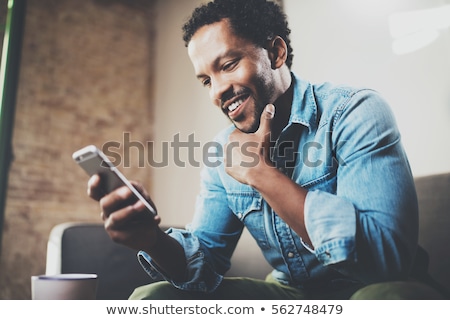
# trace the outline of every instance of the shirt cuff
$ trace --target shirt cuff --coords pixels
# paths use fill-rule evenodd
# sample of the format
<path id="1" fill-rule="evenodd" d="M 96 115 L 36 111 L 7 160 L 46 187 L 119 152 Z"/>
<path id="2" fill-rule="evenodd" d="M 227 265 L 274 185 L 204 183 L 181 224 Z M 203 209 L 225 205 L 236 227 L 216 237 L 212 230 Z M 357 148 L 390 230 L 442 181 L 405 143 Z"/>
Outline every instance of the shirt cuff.
<path id="1" fill-rule="evenodd" d="M 212 292 L 218 287 L 222 280 L 223 276 L 215 272 L 205 257 L 205 254 L 197 238 L 185 230 L 171 228 L 165 232 L 180 243 L 184 249 L 186 261 L 187 261 L 187 274 L 186 281 L 175 281 L 165 274 L 164 271 L 155 264 L 150 255 L 143 251 L 138 252 L 138 260 L 142 267 L 148 273 L 150 277 L 156 280 L 165 280 L 169 282 L 175 287 L 182 290 L 186 290 L 204 292 Z"/>

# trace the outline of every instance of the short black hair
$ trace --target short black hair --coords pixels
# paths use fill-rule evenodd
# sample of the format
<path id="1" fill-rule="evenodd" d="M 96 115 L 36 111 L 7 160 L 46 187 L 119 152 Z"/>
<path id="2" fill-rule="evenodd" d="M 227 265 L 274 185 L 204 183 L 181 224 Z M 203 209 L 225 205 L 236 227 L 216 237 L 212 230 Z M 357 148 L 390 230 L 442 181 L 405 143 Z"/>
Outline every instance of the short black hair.
<path id="1" fill-rule="evenodd" d="M 218 22 L 224 19 L 228 19 L 235 34 L 243 38 L 251 41 L 255 44 L 263 48 L 267 47 L 267 42 L 279 35 L 285 42 L 288 50 L 286 64 L 290 70 L 293 58 L 292 49 L 289 37 L 291 31 L 288 26 L 287 18 L 280 6 L 271 1 L 265 0 L 214 0 L 195 9 L 189 19 L 183 26 L 183 39 L 187 47 L 193 36 L 201 27 Z"/>

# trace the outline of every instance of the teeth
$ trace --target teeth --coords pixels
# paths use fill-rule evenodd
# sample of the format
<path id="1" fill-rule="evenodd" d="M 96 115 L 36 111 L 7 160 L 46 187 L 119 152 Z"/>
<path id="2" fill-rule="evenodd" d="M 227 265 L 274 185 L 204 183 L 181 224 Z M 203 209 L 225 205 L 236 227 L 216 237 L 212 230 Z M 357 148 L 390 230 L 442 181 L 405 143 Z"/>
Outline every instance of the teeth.
<path id="1" fill-rule="evenodd" d="M 231 113 L 233 111 L 240 105 L 244 102 L 243 100 L 239 100 L 231 104 L 228 108 L 228 109 Z"/>

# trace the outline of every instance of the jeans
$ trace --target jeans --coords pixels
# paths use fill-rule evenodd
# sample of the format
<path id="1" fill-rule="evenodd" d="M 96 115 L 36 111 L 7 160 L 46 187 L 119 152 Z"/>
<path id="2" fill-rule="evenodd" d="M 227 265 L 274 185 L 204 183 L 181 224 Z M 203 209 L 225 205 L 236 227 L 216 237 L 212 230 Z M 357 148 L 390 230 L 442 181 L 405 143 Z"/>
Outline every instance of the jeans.
<path id="1" fill-rule="evenodd" d="M 332 292 L 320 293 L 308 292 L 304 290 L 281 284 L 269 275 L 265 280 L 238 277 L 232 278 L 224 278 L 217 290 L 211 293 L 191 292 L 178 289 L 166 281 L 162 281 L 136 288 L 129 299 L 132 300 L 304 300 L 308 299 L 315 300 L 345 300 L 349 299 L 362 300 L 433 300 L 444 299 L 444 297 L 428 285 L 415 281 L 402 281 L 378 283 L 366 286 L 357 285 L 357 284 L 345 287 Z"/>

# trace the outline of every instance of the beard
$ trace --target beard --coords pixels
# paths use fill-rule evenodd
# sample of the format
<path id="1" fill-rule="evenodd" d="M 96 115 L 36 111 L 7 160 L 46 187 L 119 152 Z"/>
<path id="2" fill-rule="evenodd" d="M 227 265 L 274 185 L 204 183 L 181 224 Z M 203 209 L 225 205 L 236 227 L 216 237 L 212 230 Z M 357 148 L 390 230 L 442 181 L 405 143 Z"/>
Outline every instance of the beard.
<path id="1" fill-rule="evenodd" d="M 242 123 L 239 121 L 244 120 L 245 115 L 242 116 L 234 120 L 231 120 L 236 128 L 242 132 L 245 133 L 255 133 L 258 129 L 260 125 L 260 121 L 261 115 L 264 109 L 265 105 L 258 103 L 255 100 L 254 104 L 254 108 L 252 114 L 252 120 L 250 124 L 246 126 L 240 125 Z"/>
<path id="2" fill-rule="evenodd" d="M 252 105 L 247 106 L 247 108 L 253 106 L 253 110 L 251 113 L 251 120 L 247 118 L 247 122 L 252 121 L 245 126 L 243 122 L 248 115 L 244 114 L 237 118 L 233 120 L 230 119 L 236 128 L 242 132 L 247 133 L 255 133 L 259 128 L 262 114 L 264 110 L 266 105 L 275 101 L 274 96 L 275 89 L 273 84 L 270 80 L 266 80 L 264 77 L 256 79 L 256 93 L 247 88 L 240 90 L 238 94 L 249 93 L 250 97 L 253 101 Z"/>

